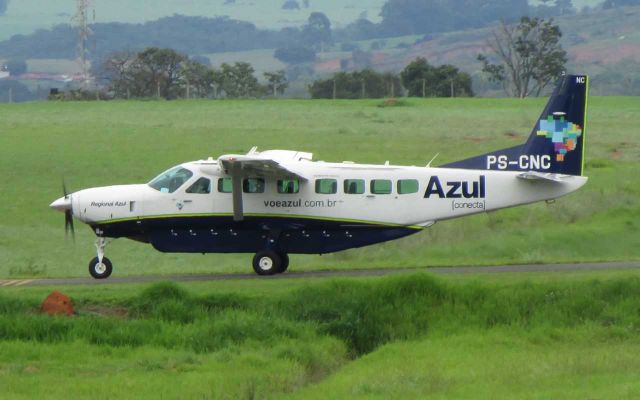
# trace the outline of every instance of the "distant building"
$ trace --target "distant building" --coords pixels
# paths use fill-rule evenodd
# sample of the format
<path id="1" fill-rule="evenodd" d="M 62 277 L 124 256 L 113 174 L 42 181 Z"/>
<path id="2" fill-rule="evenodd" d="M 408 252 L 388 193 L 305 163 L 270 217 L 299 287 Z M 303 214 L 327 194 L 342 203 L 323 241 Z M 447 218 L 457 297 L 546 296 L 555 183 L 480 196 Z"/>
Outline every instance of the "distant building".
<path id="1" fill-rule="evenodd" d="M 9 77 L 10 75 L 9 71 L 0 70 L 0 79 L 5 79 Z"/>

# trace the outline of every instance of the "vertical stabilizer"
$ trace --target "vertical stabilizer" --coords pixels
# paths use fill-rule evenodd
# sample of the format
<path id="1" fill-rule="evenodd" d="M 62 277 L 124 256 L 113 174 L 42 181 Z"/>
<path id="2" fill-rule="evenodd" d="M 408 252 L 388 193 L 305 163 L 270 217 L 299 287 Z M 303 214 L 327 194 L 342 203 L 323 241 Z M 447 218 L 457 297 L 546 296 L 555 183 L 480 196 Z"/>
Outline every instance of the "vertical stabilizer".
<path id="1" fill-rule="evenodd" d="M 588 77 L 584 75 L 568 75 L 562 77 L 559 82 L 540 116 L 535 123 L 533 130 L 526 143 L 522 145 L 504 149 L 448 164 L 441 167 L 472 169 L 517 171 L 532 171 L 572 175 L 582 175 L 584 168 L 586 121 L 588 90 Z"/>

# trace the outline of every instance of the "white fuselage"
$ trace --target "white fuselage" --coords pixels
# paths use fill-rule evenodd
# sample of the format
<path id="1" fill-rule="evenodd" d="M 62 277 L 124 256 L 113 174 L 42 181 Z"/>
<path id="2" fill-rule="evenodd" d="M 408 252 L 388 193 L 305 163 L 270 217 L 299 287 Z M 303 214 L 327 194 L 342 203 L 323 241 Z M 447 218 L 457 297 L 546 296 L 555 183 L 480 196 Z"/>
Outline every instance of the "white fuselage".
<path id="1" fill-rule="evenodd" d="M 527 180 L 519 177 L 521 172 L 358 164 L 348 163 L 329 163 L 290 159 L 285 151 L 275 151 L 280 164 L 308 177 L 307 181 L 300 181 L 298 193 L 278 193 L 275 178 L 265 177 L 264 193 L 243 193 L 244 214 L 248 216 L 295 217 L 363 222 L 387 225 L 412 226 L 428 226 L 437 221 L 529 203 L 557 198 L 576 190 L 586 183 L 587 177 L 571 176 L 561 182 L 545 180 Z M 172 193 L 162 193 L 146 184 L 114 186 L 86 189 L 72 194 L 73 215 L 85 223 L 96 225 L 125 220 L 197 215 L 229 215 L 233 213 L 232 194 L 218 191 L 218 180 L 228 176 L 217 160 L 188 162 L 181 165 L 193 173 L 192 177 Z M 211 180 L 211 192 L 206 194 L 186 193 L 187 189 L 201 177 Z M 335 179 L 337 183 L 336 193 L 323 194 L 317 193 L 315 183 L 316 179 Z M 364 193 L 354 194 L 345 193 L 344 179 L 364 180 Z M 371 180 L 391 180 L 390 194 L 376 194 L 371 191 Z M 417 192 L 404 194 L 398 192 L 398 180 L 417 180 Z"/>

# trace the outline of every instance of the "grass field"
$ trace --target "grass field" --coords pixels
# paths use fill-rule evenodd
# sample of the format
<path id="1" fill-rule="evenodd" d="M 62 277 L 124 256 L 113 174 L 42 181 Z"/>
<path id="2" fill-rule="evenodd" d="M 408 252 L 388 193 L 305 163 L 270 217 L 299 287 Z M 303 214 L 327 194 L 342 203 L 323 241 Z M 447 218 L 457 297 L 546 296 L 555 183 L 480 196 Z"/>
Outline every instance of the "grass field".
<path id="1" fill-rule="evenodd" d="M 311 151 L 317 160 L 384 163 L 386 159 L 395 164 L 424 165 L 439 152 L 435 165 L 523 142 L 544 104 L 544 99 L 411 99 L 399 107 L 379 108 L 381 101 L 218 101 L 51 103 L 0 105 L 0 170 L 3 174 L 0 195 L 0 277 L 86 276 L 88 262 L 94 255 L 93 234 L 86 226 L 76 223 L 76 243 L 64 239 L 63 216 L 47 208 L 49 203 L 60 196 L 62 176 L 71 190 L 112 184 L 145 182 L 168 167 L 185 161 L 245 151 L 253 146 Z M 324 256 L 292 256 L 292 270 L 591 261 L 640 259 L 640 212 L 637 170 L 640 157 L 640 137 L 637 125 L 640 107 L 640 98 L 595 98 L 589 104 L 586 173 L 591 179 L 583 189 L 550 205 L 538 204 L 442 222 L 415 236 L 381 245 Z M 249 271 L 250 255 L 200 255 L 160 254 L 147 245 L 119 239 L 106 248 L 115 266 L 115 275 Z"/>
<path id="2" fill-rule="evenodd" d="M 355 278 L 336 280 L 247 281 L 192 283 L 187 287 L 170 284 L 57 288 L 71 295 L 78 311 L 74 318 L 49 317 L 33 312 L 50 288 L 32 287 L 5 288 L 0 293 L 0 394 L 8 399 L 55 398 L 152 398 L 253 399 L 262 398 L 323 399 L 368 398 L 579 399 L 631 399 L 640 396 L 639 329 L 640 278 L 633 271 L 539 274 L 504 274 L 497 282 L 493 276 L 481 275 L 452 278 L 435 278 L 428 274 L 412 274 L 390 278 Z"/>

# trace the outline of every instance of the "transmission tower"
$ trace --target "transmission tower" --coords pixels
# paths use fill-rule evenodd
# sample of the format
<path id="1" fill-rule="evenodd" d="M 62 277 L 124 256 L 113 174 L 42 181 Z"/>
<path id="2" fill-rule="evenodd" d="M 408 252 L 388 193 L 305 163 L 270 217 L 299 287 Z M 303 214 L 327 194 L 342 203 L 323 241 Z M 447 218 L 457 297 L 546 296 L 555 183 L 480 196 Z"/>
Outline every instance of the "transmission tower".
<path id="1" fill-rule="evenodd" d="M 82 80 L 83 86 L 87 86 L 90 81 L 89 66 L 89 49 L 88 45 L 90 36 L 92 36 L 93 32 L 89 26 L 89 21 L 88 12 L 91 5 L 91 0 L 77 0 L 77 8 L 75 16 L 73 18 L 77 30 L 78 40 L 76 51 L 77 57 L 77 61 L 81 67 L 82 75 Z"/>

